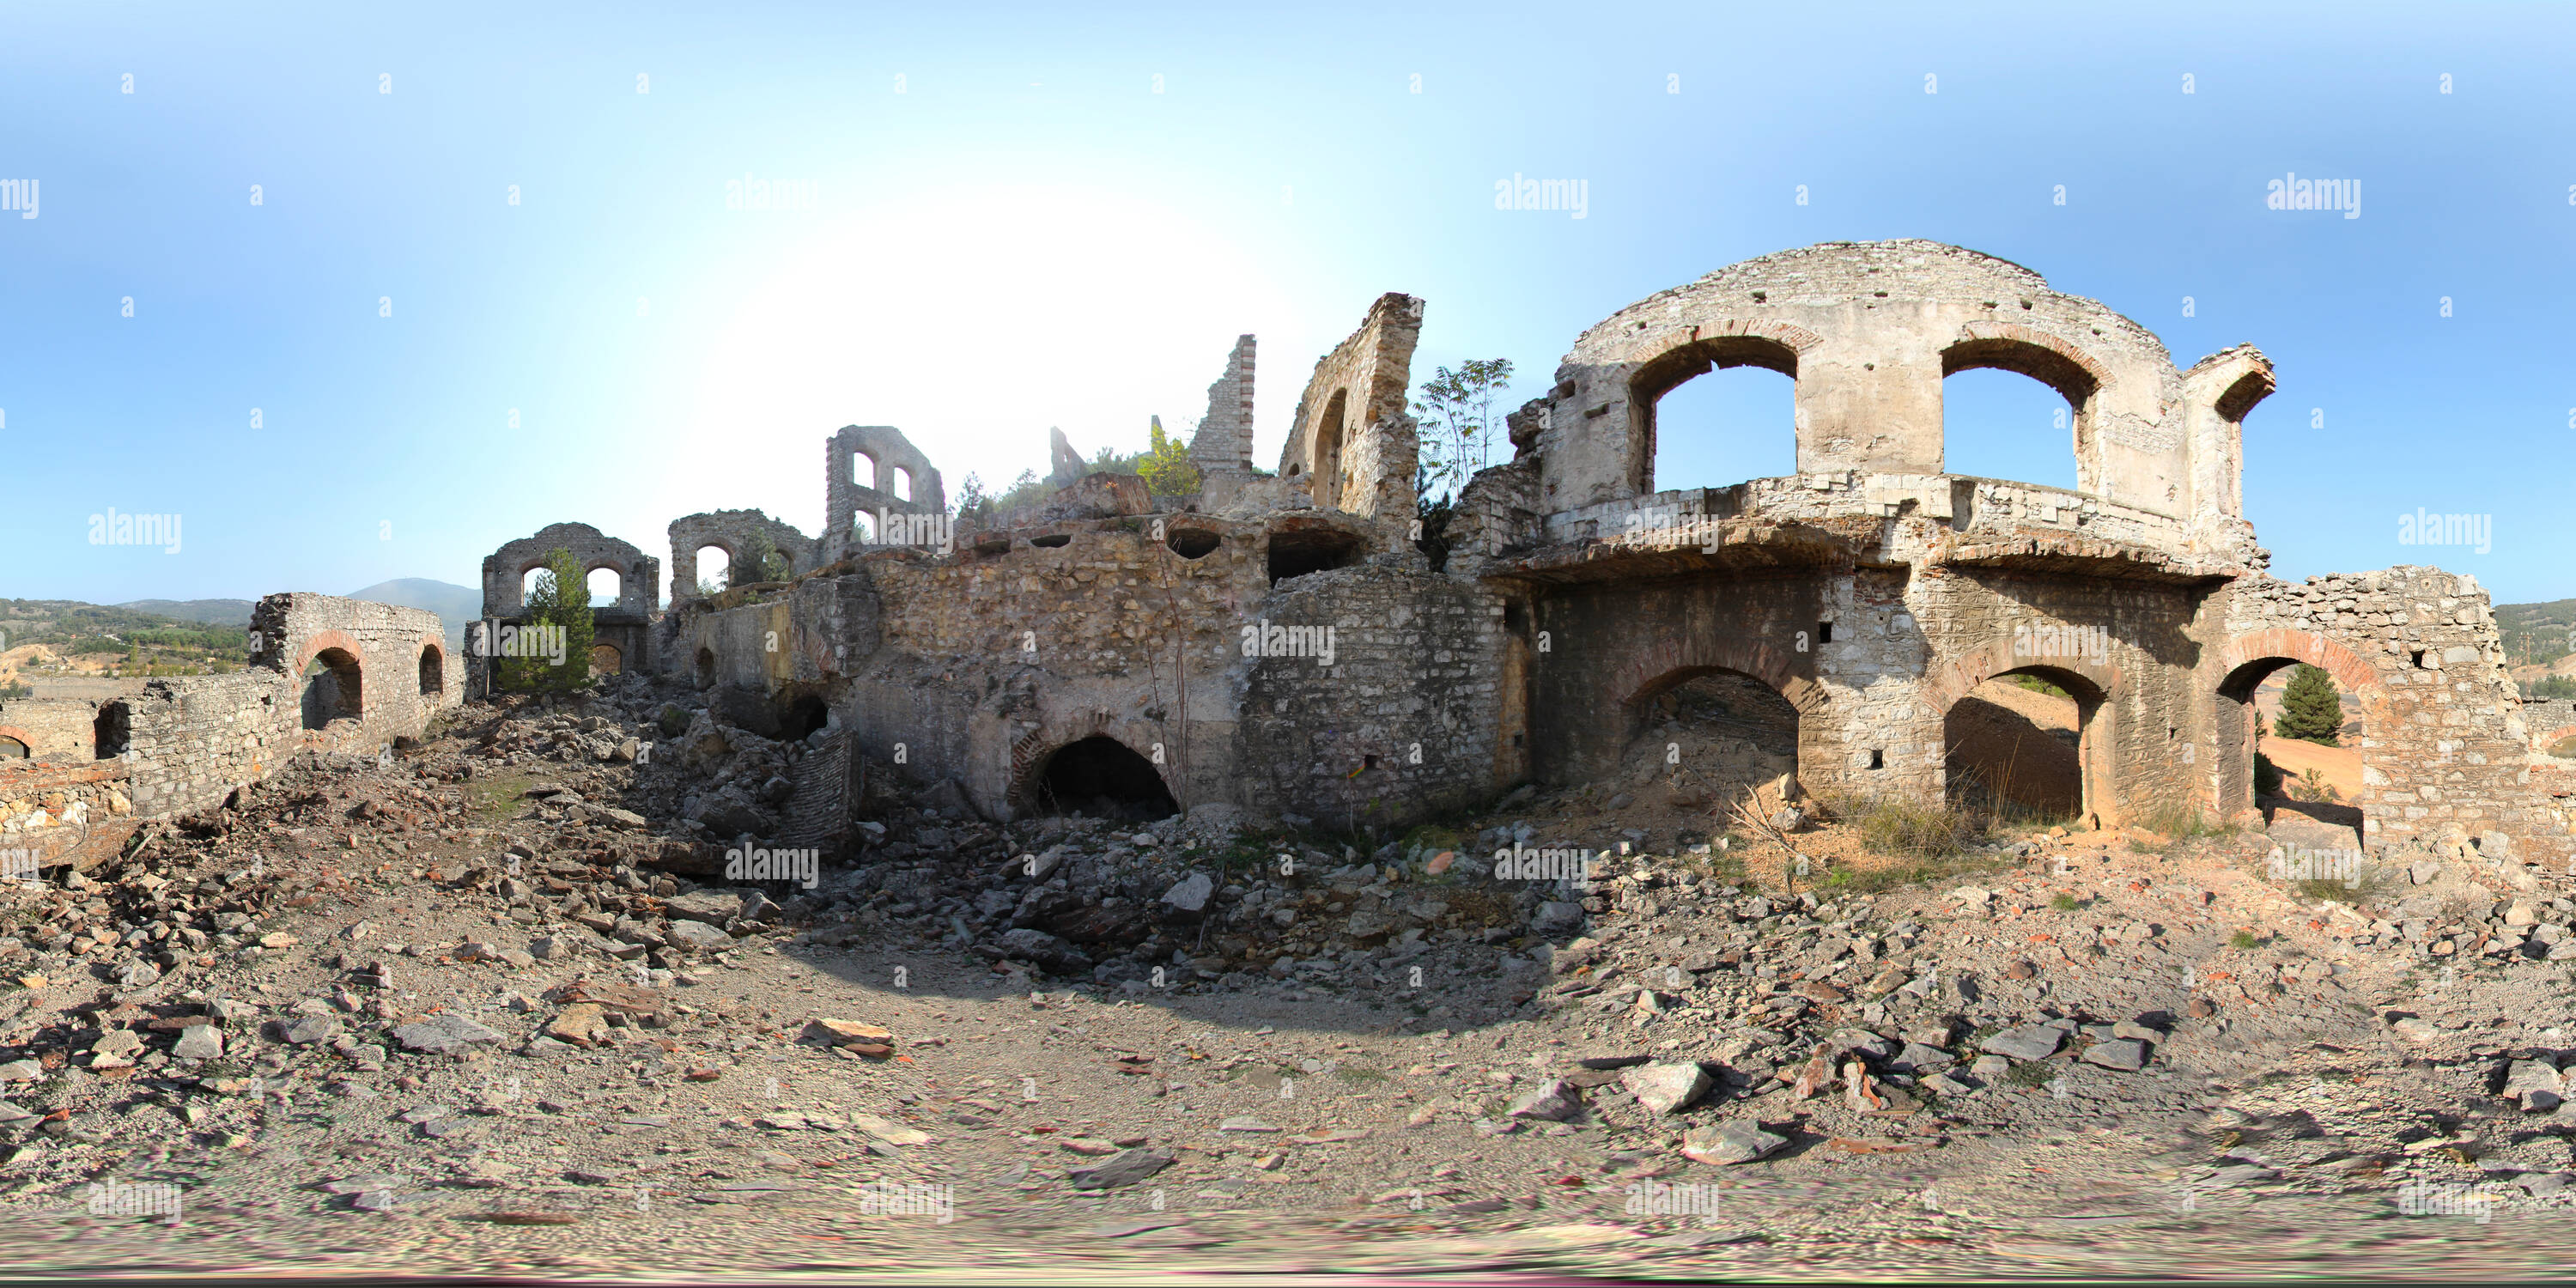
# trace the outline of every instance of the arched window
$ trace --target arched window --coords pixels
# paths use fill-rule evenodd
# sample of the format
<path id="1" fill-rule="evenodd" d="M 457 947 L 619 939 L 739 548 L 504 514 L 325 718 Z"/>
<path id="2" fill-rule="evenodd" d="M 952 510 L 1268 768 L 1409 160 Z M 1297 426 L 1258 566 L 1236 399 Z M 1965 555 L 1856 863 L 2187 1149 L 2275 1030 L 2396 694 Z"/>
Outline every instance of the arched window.
<path id="1" fill-rule="evenodd" d="M 541 566 L 528 569 L 521 574 L 522 590 L 521 606 L 524 606 L 531 602 L 538 588 L 539 579 L 547 574 L 547 569 Z"/>
<path id="2" fill-rule="evenodd" d="M 438 646 L 430 645 L 423 648 L 420 655 L 418 670 L 419 693 L 425 696 L 437 697 L 443 695 L 443 652 Z"/>
<path id="3" fill-rule="evenodd" d="M 2088 484 L 2082 464 L 2089 427 L 2083 416 L 2098 382 L 2080 364 L 2054 350 L 2022 340 L 1983 339 L 1958 342 L 1943 352 L 1943 436 L 1945 472 L 2080 490 Z"/>
<path id="4" fill-rule="evenodd" d="M 622 597 L 622 576 L 615 568 L 600 567 L 590 570 L 587 576 L 587 586 L 592 607 L 605 607 L 617 604 Z"/>
<path id="5" fill-rule="evenodd" d="M 1695 487 L 1724 486 L 1757 478 L 1782 477 L 1797 473 L 1796 352 L 1785 344 L 1760 337 L 1726 336 L 1683 346 L 1643 365 L 1631 381 L 1631 414 L 1640 419 L 1633 483 L 1641 494 Z M 1784 383 L 1767 372 L 1789 377 Z"/>
<path id="6" fill-rule="evenodd" d="M 712 595 L 725 589 L 730 583 L 730 555 L 722 546 L 706 545 L 695 551 L 697 584 L 696 591 L 702 595 Z"/>
<path id="7" fill-rule="evenodd" d="M 908 469 L 897 467 L 893 470 L 893 494 L 900 500 L 908 501 L 912 500 L 913 479 L 912 472 Z"/>

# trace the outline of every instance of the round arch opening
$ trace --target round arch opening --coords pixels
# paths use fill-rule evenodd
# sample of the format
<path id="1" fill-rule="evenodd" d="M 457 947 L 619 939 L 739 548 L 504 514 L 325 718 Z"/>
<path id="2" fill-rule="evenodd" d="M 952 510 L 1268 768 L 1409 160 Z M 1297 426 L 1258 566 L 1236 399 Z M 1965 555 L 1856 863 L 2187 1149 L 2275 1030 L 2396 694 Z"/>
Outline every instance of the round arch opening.
<path id="1" fill-rule="evenodd" d="M 1991 676 L 1953 703 L 1943 718 L 1945 803 L 1950 809 L 2013 827 L 2100 823 L 2097 763 L 2101 755 L 2094 719 L 2107 696 L 2090 681 L 2072 671 L 2036 665 Z"/>
<path id="2" fill-rule="evenodd" d="M 1158 771 L 1146 758 L 1110 736 L 1095 735 L 1058 747 L 1036 768 L 1026 796 L 1035 812 L 1111 819 L 1124 822 L 1145 822 L 1171 817 L 1180 810 Z"/>

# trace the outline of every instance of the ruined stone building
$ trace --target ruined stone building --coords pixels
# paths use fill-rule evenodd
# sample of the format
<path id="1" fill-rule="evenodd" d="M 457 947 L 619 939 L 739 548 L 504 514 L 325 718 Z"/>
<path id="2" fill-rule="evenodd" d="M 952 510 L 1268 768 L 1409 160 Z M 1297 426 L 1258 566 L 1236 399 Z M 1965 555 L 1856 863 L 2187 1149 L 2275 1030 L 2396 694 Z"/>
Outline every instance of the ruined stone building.
<path id="1" fill-rule="evenodd" d="M 737 725 L 859 752 L 990 817 L 1105 807 L 1145 815 L 1213 804 L 1333 828 L 1386 829 L 1495 799 L 1519 784 L 1736 788 L 1770 776 L 1812 796 L 1954 802 L 1971 789 L 2014 799 L 2019 749 L 1993 755 L 1962 724 L 2004 677 L 2030 676 L 2071 699 L 2060 812 L 2104 828 L 2237 819 L 2253 804 L 2258 685 L 2298 661 L 2325 667 L 2360 705 L 2363 839 L 2372 848 L 2566 838 L 2523 789 L 2533 751 L 2484 592 L 2472 578 L 2417 566 L 2278 582 L 2241 511 L 2242 422 L 2275 385 L 2263 354 L 2238 345 L 2179 368 L 2146 328 L 2010 262 L 1935 242 L 1829 243 L 1751 259 L 1643 299 L 1580 333 L 1543 394 L 1508 417 L 1512 457 L 1465 486 L 1444 534 L 1419 529 L 1416 428 L 1406 408 L 1423 301 L 1391 293 L 1308 376 L 1275 470 L 1251 460 L 1255 342 L 1236 343 L 1189 448 L 1206 481 L 1195 496 L 1152 496 L 1136 476 L 1090 474 L 1017 511 L 949 516 L 940 469 L 894 427 L 849 425 L 826 439 L 826 530 L 809 537 L 754 510 L 690 515 L 670 524 L 674 602 L 656 611 L 659 561 L 581 524 L 559 524 L 501 548 L 484 565 L 487 620 L 516 621 L 527 573 L 559 545 L 622 580 L 597 617 L 605 665 L 683 678 Z M 457 667 L 427 675 L 439 627 L 424 615 L 294 595 L 264 601 L 278 649 L 239 684 L 181 685 L 129 712 L 134 740 L 202 738 L 209 762 L 155 771 L 156 800 L 200 800 L 259 772 L 277 742 L 315 738 L 302 674 L 332 646 L 354 662 L 338 701 L 365 724 L 342 743 L 415 728 L 431 693 L 458 694 Z M 1794 381 L 1795 475 L 1672 489 L 1654 476 L 1660 399 L 1696 375 L 1745 365 Z M 1945 472 L 1942 380 L 1977 367 L 2027 375 L 2066 400 L 2075 490 Z M 790 578 L 699 593 L 700 550 L 742 551 L 756 534 L 787 558 Z M 385 671 L 417 661 L 418 694 L 378 695 Z"/>
<path id="2" fill-rule="evenodd" d="M 249 664 L 238 673 L 147 679 L 133 691 L 82 703 L 86 721 L 46 720 L 28 759 L 0 762 L 0 849 L 31 848 L 42 866 L 93 864 L 117 853 L 139 821 L 220 805 L 241 787 L 270 777 L 304 752 L 378 757 L 426 730 L 432 717 L 463 697 L 463 669 L 450 659 L 439 619 L 430 612 L 310 593 L 265 596 L 253 609 Z"/>
<path id="3" fill-rule="evenodd" d="M 1465 488 L 1439 564 L 1416 542 L 1415 428 L 1405 408 L 1423 301 L 1387 295 L 1308 378 L 1275 473 L 1249 460 L 1254 341 L 1237 343 L 1190 449 L 1208 478 L 1197 497 L 1151 498 L 1133 477 L 1088 476 L 1037 506 L 940 529 L 940 473 L 895 429 L 852 426 L 829 440 L 827 522 L 812 571 L 790 585 L 676 602 L 660 626 L 663 665 L 717 691 L 733 717 L 764 731 L 839 729 L 914 780 L 953 780 L 976 809 L 998 817 L 1106 796 L 1152 810 L 1215 803 L 1346 827 L 1391 826 L 1494 797 L 1518 783 L 1575 784 L 1623 777 L 1671 694 L 1693 685 L 1784 735 L 1780 749 L 1806 792 L 1941 801 L 1989 766 L 1961 765 L 1946 720 L 1971 692 L 2001 676 L 2035 675 L 2075 699 L 2075 813 L 2099 826 L 2236 817 L 2252 805 L 2256 686 L 2296 661 L 2324 666 L 2363 708 L 2364 828 L 2370 846 L 2538 829 L 2516 803 L 2534 733 L 2521 725 L 2484 593 L 2471 578 L 2415 567 L 2280 583 L 2241 511 L 2242 420 L 2275 384 L 2264 355 L 2240 345 L 2179 368 L 2146 328 L 2003 260 L 1934 242 L 1832 243 L 1751 259 L 1642 300 L 1580 334 L 1545 393 L 1509 417 L 1513 458 Z M 1748 364 L 1794 381 L 1797 474 L 1712 488 L 1667 489 L 1653 476 L 1659 399 L 1695 375 Z M 1978 367 L 2028 375 L 2067 401 L 2076 490 L 1944 472 L 1942 379 Z M 675 567 L 702 529 L 673 524 Z"/>

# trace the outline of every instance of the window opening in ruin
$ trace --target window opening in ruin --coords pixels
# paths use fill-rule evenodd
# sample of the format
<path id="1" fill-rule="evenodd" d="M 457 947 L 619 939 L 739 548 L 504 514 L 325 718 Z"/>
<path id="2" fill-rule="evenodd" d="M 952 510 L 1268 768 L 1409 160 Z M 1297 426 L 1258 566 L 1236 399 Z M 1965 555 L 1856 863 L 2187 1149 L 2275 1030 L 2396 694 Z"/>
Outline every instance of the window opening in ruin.
<path id="1" fill-rule="evenodd" d="M 425 646 L 420 655 L 418 667 L 418 690 L 421 695 L 436 697 L 443 694 L 443 653 L 437 646 Z"/>
<path id="2" fill-rule="evenodd" d="M 1312 454 L 1314 481 L 1311 488 L 1311 498 L 1317 506 L 1337 506 L 1338 490 L 1348 390 L 1336 390 L 1318 423 Z"/>
<path id="3" fill-rule="evenodd" d="M 893 471 L 893 494 L 898 500 L 908 501 L 912 500 L 913 475 L 911 471 L 902 467 L 895 467 Z"/>
<path id="4" fill-rule="evenodd" d="M 1517 601 L 1507 601 L 1503 608 L 1502 621 L 1504 630 L 1508 633 L 1516 635 L 1523 634 L 1527 628 L 1527 608 Z"/>
<path id="5" fill-rule="evenodd" d="M 1069 545 L 1072 537 L 1068 534 L 1053 534 L 1031 538 L 1031 546 L 1045 548 L 1059 548 Z"/>
<path id="6" fill-rule="evenodd" d="M 863 452 L 854 454 L 852 464 L 852 479 L 856 485 L 874 490 L 881 490 L 879 465 L 872 456 Z"/>
<path id="7" fill-rule="evenodd" d="M 334 719 L 362 719 L 363 699 L 362 670 L 356 658 L 343 649 L 323 649 L 306 667 L 301 701 L 302 727 L 308 730 L 324 730 Z"/>
<path id="8" fill-rule="evenodd" d="M 873 517 L 862 510 L 853 515 L 853 536 L 857 545 L 864 547 L 873 546 L 877 540 Z"/>
<path id="9" fill-rule="evenodd" d="M 101 706 L 93 722 L 93 747 L 95 760 L 114 760 L 130 747 L 130 711 L 123 702 L 112 702 Z"/>
<path id="10" fill-rule="evenodd" d="M 1379 757 L 1373 754 L 1363 756 L 1363 771 L 1370 771 L 1378 768 Z"/>
<path id="11" fill-rule="evenodd" d="M 622 597 L 622 575 L 613 568 L 602 567 L 590 570 L 587 575 L 586 584 L 592 606 L 596 608 L 608 607 L 616 604 Z"/>
<path id="12" fill-rule="evenodd" d="M 1329 530 L 1274 531 L 1270 536 L 1268 551 L 1268 576 L 1273 585 L 1290 578 L 1352 566 L 1359 562 L 1366 548 L 1358 536 Z"/>
<path id="13" fill-rule="evenodd" d="M 1750 675 L 1722 668 L 1696 667 L 1669 672 L 1632 703 L 1632 733 L 1620 766 L 1623 781 L 1634 790 L 1659 785 L 1674 799 L 1698 800 L 1702 807 L 1724 809 L 1760 787 L 1798 773 L 1799 715 L 1797 708 L 1766 683 Z"/>
<path id="14" fill-rule="evenodd" d="M 1868 768 L 1872 770 L 1884 769 L 1883 749 L 1870 749 L 1869 756 Z"/>
<path id="15" fill-rule="evenodd" d="M 1992 339 L 1957 342 L 1943 352 L 1942 417 L 1944 472 L 2074 489 L 2080 486 L 2076 447 L 2080 413 L 2095 388 L 2092 377 L 2073 361 L 2050 349 L 2014 340 Z"/>
<path id="16" fill-rule="evenodd" d="M 1646 364 L 1631 382 L 1631 406 L 1637 410 L 1637 485 L 1643 494 L 1699 486 L 1723 486 L 1757 478 L 1783 477 L 1797 473 L 1795 352 L 1783 345 L 1751 337 L 1727 337 L 1684 347 Z"/>
<path id="17" fill-rule="evenodd" d="M 1954 703 L 1944 719 L 1946 794 L 1950 807 L 2015 826 L 2072 823 L 2085 813 L 2084 738 L 2100 697 L 2088 682 L 2064 672 L 2034 670 L 1991 677 Z"/>
<path id="18" fill-rule="evenodd" d="M 30 749 L 26 744 L 13 737 L 0 735 L 0 759 L 26 759 L 30 757 Z"/>
<path id="19" fill-rule="evenodd" d="M 708 545 L 699 548 L 695 553 L 697 587 L 696 593 L 710 596 L 723 590 L 730 584 L 730 555 L 722 546 Z"/>
<path id="20" fill-rule="evenodd" d="M 1221 537 L 1216 533 L 1202 529 L 1188 528 L 1175 528 L 1168 531 L 1166 545 L 1183 559 L 1196 560 L 1218 549 L 1222 543 Z"/>
<path id="21" fill-rule="evenodd" d="M 1049 756 L 1037 774 L 1030 793 L 1033 805 L 1041 812 L 1140 822 L 1170 817 L 1179 810 L 1155 767 L 1145 758 L 1111 737 L 1096 735 L 1063 746 Z"/>
<path id="22" fill-rule="evenodd" d="M 784 741 L 799 741 L 828 726 L 829 720 L 828 705 L 821 697 L 809 694 L 799 696 L 787 703 L 779 715 L 780 739 Z"/>
<path id="23" fill-rule="evenodd" d="M 973 546 L 974 553 L 981 556 L 993 556 L 1007 553 L 1010 546 L 1010 539 L 1006 533 L 993 533 L 979 536 Z"/>
<path id="24" fill-rule="evenodd" d="M 1833 623 L 1829 621 L 1819 621 L 1817 628 L 1816 642 L 1820 644 L 1832 642 Z"/>
<path id="25" fill-rule="evenodd" d="M 700 688 L 710 687 L 715 683 L 717 659 L 711 648 L 701 647 L 697 652 L 695 660 L 697 683 Z"/>
<path id="26" fill-rule="evenodd" d="M 540 565 L 526 570 L 522 574 L 522 594 L 521 605 L 526 606 L 536 591 L 538 578 L 547 571 Z"/>
<path id="27" fill-rule="evenodd" d="M 622 652 L 612 644 L 594 643 L 590 651 L 590 669 L 595 674 L 619 674 L 622 670 Z"/>

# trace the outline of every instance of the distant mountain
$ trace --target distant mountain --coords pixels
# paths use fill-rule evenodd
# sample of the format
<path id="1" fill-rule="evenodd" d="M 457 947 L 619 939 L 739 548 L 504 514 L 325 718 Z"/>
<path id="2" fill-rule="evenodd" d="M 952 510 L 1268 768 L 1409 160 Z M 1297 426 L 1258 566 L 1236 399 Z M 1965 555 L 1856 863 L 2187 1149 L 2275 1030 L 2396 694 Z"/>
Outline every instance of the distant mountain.
<path id="1" fill-rule="evenodd" d="M 237 599 L 207 599 L 180 601 L 145 599 L 114 605 L 120 608 L 192 622 L 247 628 L 254 606 L 253 601 Z"/>
<path id="2" fill-rule="evenodd" d="M 348 598 L 434 612 L 441 618 L 451 652 L 462 652 L 464 624 L 481 616 L 482 595 L 479 590 L 427 578 L 404 578 L 384 582 L 347 594 Z"/>

